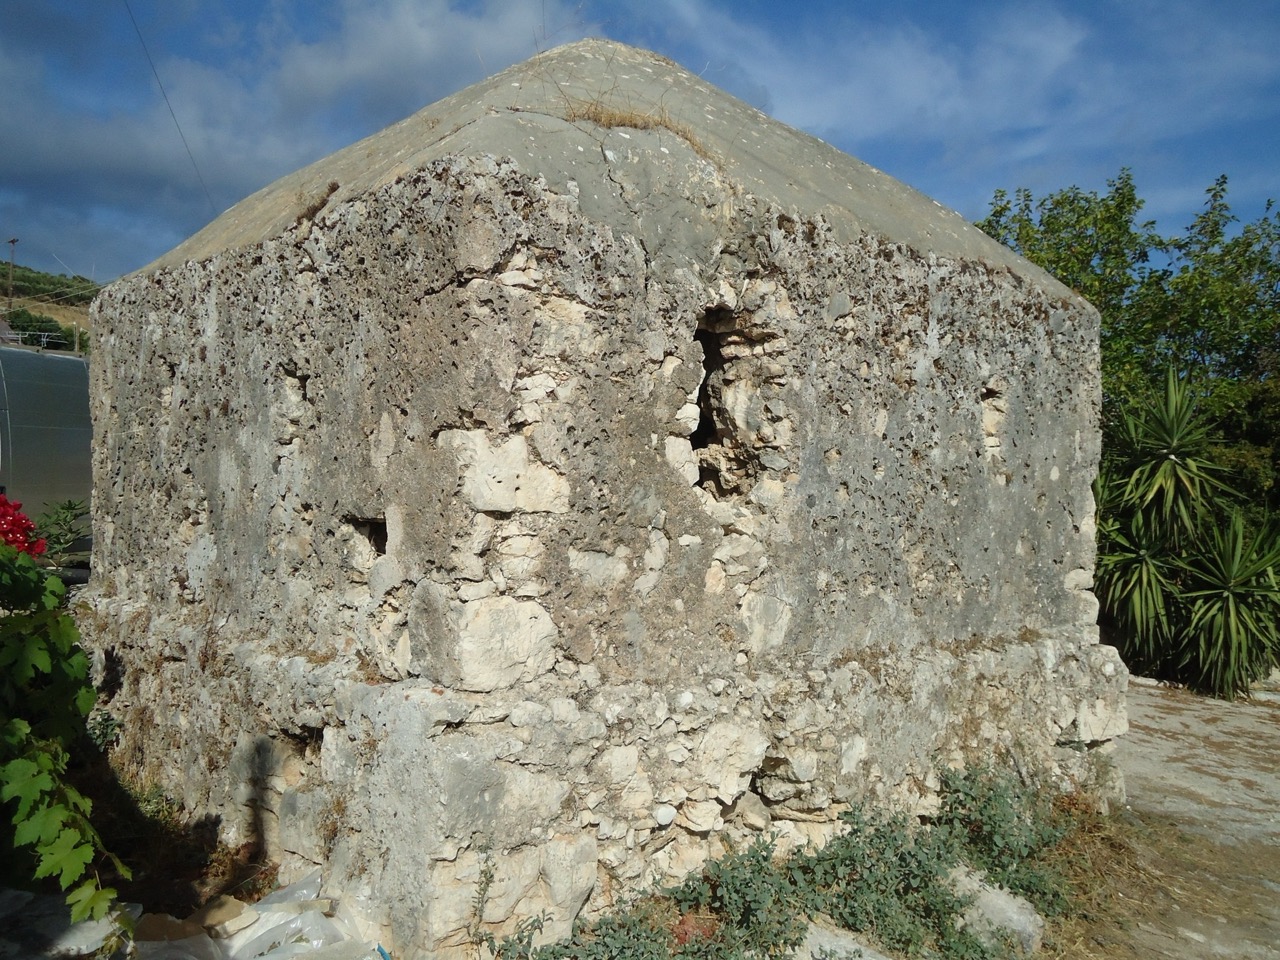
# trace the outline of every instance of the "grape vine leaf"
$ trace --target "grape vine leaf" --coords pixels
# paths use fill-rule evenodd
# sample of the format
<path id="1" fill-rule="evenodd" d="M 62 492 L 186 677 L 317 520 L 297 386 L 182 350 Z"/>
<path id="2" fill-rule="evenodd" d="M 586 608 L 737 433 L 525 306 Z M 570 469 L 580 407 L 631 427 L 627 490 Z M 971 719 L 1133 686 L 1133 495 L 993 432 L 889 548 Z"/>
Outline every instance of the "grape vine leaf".
<path id="1" fill-rule="evenodd" d="M 54 843 L 40 849 L 40 862 L 33 876 L 37 879 L 57 874 L 61 888 L 65 890 L 70 884 L 83 875 L 94 856 L 93 847 L 84 841 L 84 833 L 72 826 L 63 829 Z"/>
<path id="2" fill-rule="evenodd" d="M 23 820 L 16 824 L 14 835 L 14 846 L 42 844 L 50 843 L 56 838 L 66 822 L 69 812 L 67 808 L 59 803 L 36 808 Z"/>
<path id="3" fill-rule="evenodd" d="M 49 772 L 34 761 L 26 758 L 18 758 L 0 767 L 0 781 L 3 785 L 0 789 L 0 801 L 18 800 L 18 807 L 12 822 L 17 823 L 27 818 L 31 809 L 44 795 L 53 789 L 53 780 Z"/>
<path id="4" fill-rule="evenodd" d="M 117 890 L 109 887 L 99 888 L 96 879 L 87 879 L 80 883 L 67 894 L 67 902 L 71 909 L 71 919 L 73 923 L 88 919 L 99 920 L 110 911 L 117 896 Z"/>

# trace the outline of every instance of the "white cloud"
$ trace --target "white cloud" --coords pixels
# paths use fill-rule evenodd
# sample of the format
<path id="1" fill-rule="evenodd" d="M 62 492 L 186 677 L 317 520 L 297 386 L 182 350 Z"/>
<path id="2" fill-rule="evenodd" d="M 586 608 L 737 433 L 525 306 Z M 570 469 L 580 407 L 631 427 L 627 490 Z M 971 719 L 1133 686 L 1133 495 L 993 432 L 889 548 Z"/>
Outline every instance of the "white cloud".
<path id="1" fill-rule="evenodd" d="M 165 69 L 176 89 L 172 96 L 194 117 L 187 137 L 224 184 L 241 183 L 234 200 L 271 180 L 400 119 L 446 95 L 537 52 L 549 24 L 574 23 L 572 12 L 558 0 L 541 5 L 492 1 L 464 9 L 446 0 L 338 0 L 323 11 L 332 23 L 317 35 L 305 36 L 297 30 L 299 11 L 278 5 L 264 31 L 261 59 L 244 74 L 189 60 L 172 60 Z"/>
<path id="2" fill-rule="evenodd" d="M 903 20 L 889 24 L 859 20 L 848 14 L 812 28 L 779 33 L 765 24 L 744 25 L 734 21 L 728 9 L 703 0 L 672 1 L 662 5 L 680 24 L 697 59 L 736 63 L 766 89 L 778 119 L 838 141 L 857 144 L 888 137 L 917 143 L 990 138 L 1003 132 L 1041 128 L 1073 90 L 1072 69 L 1080 64 L 1087 29 L 1050 9 L 1031 10 L 1021 6 L 983 14 L 983 28 L 966 37 L 952 37 Z"/>
<path id="3" fill-rule="evenodd" d="M 815 27 L 779 31 L 772 24 L 738 22 L 729 6 L 702 0 L 666 0 L 659 15 L 671 18 L 690 53 L 687 60 L 734 64 L 768 91 L 775 117 L 852 146 L 890 137 L 900 143 L 945 144 L 954 156 L 992 144 L 1023 158 L 1111 143 L 1117 136 L 1134 140 L 1185 134 L 1256 107 L 1258 79 L 1280 75 L 1274 22 L 1261 30 L 1202 3 L 1162 4 L 1158 15 L 1136 7 L 1104 24 L 1063 3 L 976 5 L 958 36 L 905 19 L 888 23 L 857 18 L 855 6 Z"/>
<path id="4" fill-rule="evenodd" d="M 307 114 L 332 102 L 352 99 L 379 113 L 410 112 L 539 51 L 548 22 L 563 22 L 573 15 L 560 1 L 546 4 L 486 2 L 473 9 L 461 9 L 445 0 L 342 0 L 338 6 L 338 29 L 313 42 L 292 42 L 283 49 L 269 78 L 282 107 Z"/>

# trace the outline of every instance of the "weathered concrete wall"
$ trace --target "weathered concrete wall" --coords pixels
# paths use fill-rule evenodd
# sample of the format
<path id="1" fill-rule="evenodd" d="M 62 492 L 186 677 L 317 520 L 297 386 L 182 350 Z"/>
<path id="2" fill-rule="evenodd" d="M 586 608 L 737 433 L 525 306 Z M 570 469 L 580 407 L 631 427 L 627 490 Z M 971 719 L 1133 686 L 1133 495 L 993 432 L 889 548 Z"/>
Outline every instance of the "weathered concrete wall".
<path id="1" fill-rule="evenodd" d="M 495 866 L 482 921 L 494 930 L 547 908 L 554 932 L 640 883 L 680 874 L 716 852 L 721 836 L 773 828 L 798 843 L 828 835 L 847 803 L 868 796 L 929 807 L 939 764 L 1003 754 L 1066 782 L 1088 776 L 1093 750 L 1124 730 L 1124 667 L 1096 640 L 1091 483 L 1098 455 L 1097 314 L 1078 298 L 910 191 L 845 157 L 914 233 L 826 203 L 783 206 L 784 192 L 744 188 L 750 156 L 695 129 L 602 129 L 545 113 L 536 122 L 567 159 L 548 177 L 516 148 L 446 134 L 435 155 L 317 190 L 377 146 L 377 137 L 236 209 L 169 259 L 106 290 L 94 307 L 95 571 L 83 620 L 88 637 L 123 665 L 112 709 L 125 721 L 125 759 L 199 810 L 218 811 L 231 838 L 261 834 L 289 870 L 325 863 L 330 887 L 363 898 L 401 952 L 464 946 L 483 866 Z M 610 70 L 630 57 L 688 83 L 697 81 L 648 54 L 590 43 L 541 57 L 537 70 L 608 48 Z M 533 121 L 514 109 L 499 121 L 517 147 Z M 938 250 L 924 249 L 914 210 L 938 220 Z M 284 189 L 299 194 L 291 216 L 264 213 Z M 836 163 L 820 144 L 795 163 Z M 785 129 L 758 118 L 766 139 Z"/>

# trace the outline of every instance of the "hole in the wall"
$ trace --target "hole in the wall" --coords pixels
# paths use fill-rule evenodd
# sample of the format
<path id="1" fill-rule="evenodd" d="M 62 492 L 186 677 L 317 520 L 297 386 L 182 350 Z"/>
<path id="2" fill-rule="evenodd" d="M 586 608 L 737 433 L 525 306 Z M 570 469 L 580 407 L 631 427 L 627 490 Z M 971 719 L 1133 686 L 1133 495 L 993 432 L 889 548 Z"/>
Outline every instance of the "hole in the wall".
<path id="1" fill-rule="evenodd" d="M 359 534 L 367 539 L 376 554 L 380 556 L 386 555 L 388 540 L 387 524 L 385 518 L 367 518 L 348 515 L 343 517 L 343 521 L 348 524 Z"/>
<path id="2" fill-rule="evenodd" d="M 101 696 L 109 700 L 124 687 L 125 667 L 123 660 L 114 648 L 102 648 L 95 653 L 91 661 L 91 674 L 94 685 Z"/>
<path id="3" fill-rule="evenodd" d="M 317 758 L 322 747 L 324 728 L 304 725 L 293 731 L 284 730 L 280 731 L 285 741 L 291 745 L 295 754 L 307 758 Z"/>
<path id="4" fill-rule="evenodd" d="M 743 325 L 744 317 L 722 305 L 706 309 L 698 321 L 693 339 L 701 346 L 703 372 L 697 395 L 700 420 L 688 440 L 698 462 L 698 478 L 695 485 L 717 498 L 742 494 L 749 490 L 762 469 L 761 454 L 767 444 L 748 427 L 749 435 L 743 435 L 743 426 L 730 410 L 730 404 L 741 400 L 743 395 L 759 389 L 760 377 L 751 358 L 751 345 L 765 342 L 772 337 L 767 331 Z"/>
<path id="5" fill-rule="evenodd" d="M 311 378 L 309 374 L 300 372 L 298 368 L 291 364 L 281 364 L 281 371 L 284 376 L 295 383 L 299 392 L 302 401 L 309 402 L 310 400 L 308 393 L 308 383 Z"/>
<path id="6" fill-rule="evenodd" d="M 698 426 L 690 437 L 690 443 L 694 450 L 705 449 L 720 440 L 720 429 L 717 423 L 710 395 L 710 382 L 712 375 L 724 367 L 724 359 L 720 346 L 720 338 L 710 330 L 700 329 L 695 333 L 695 339 L 703 348 L 703 375 L 699 389 L 697 401 L 700 413 Z"/>
<path id="7" fill-rule="evenodd" d="M 702 347 L 703 374 L 698 392 L 697 402 L 700 413 L 698 425 L 689 438 L 693 451 L 707 450 L 713 446 L 723 446 L 729 438 L 728 426 L 724 423 L 718 395 L 723 379 L 721 375 L 727 361 L 722 348 L 725 334 L 735 326 L 732 311 L 722 307 L 708 309 L 699 320 L 694 340 Z M 699 476 L 695 485 L 716 496 L 724 495 L 723 483 L 716 457 L 698 456 Z"/>

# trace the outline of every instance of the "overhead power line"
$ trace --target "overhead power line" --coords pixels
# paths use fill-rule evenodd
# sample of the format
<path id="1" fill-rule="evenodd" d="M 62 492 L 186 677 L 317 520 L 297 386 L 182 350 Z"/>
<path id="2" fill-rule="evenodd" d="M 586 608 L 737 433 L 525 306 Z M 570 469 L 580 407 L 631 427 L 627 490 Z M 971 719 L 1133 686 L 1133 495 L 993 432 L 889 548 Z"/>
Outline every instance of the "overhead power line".
<path id="1" fill-rule="evenodd" d="M 217 210 L 191 149 L 185 136 L 157 70 L 137 21 L 133 13 L 128 0 L 122 0 L 152 71 L 163 98 L 169 111 L 208 203 L 213 216 L 217 216 Z"/>

